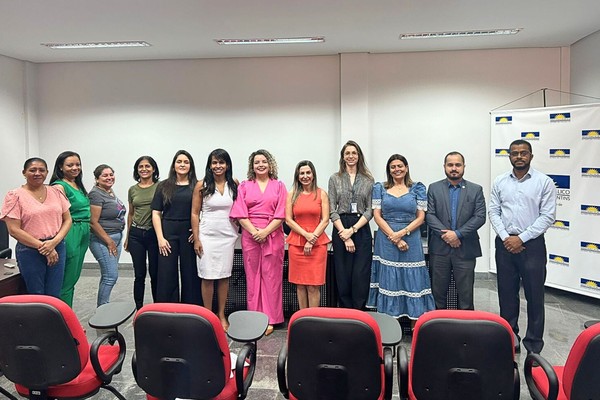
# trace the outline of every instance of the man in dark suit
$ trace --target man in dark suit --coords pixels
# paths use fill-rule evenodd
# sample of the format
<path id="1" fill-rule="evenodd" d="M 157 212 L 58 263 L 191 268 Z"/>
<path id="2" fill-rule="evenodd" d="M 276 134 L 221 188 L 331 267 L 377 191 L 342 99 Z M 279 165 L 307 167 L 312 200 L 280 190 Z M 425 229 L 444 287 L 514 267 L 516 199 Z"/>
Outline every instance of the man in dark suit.
<path id="1" fill-rule="evenodd" d="M 428 191 L 428 203 L 426 217 L 426 221 L 430 229 L 428 247 L 432 285 L 432 290 L 437 309 L 443 309 L 447 308 L 446 300 L 449 283 L 453 272 L 458 295 L 458 308 L 474 310 L 473 298 L 474 272 L 477 257 L 482 255 L 481 248 L 477 231 L 486 221 L 485 200 L 481 186 L 463 179 L 465 165 L 463 155 L 458 152 L 449 152 L 444 159 L 444 168 L 447 179 L 430 184 Z"/>

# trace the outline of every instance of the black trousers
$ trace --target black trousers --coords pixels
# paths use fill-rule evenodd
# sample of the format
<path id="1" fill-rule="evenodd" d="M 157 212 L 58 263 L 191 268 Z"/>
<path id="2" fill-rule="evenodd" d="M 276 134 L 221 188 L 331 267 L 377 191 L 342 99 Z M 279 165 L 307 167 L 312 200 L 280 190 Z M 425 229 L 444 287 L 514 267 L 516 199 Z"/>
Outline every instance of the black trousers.
<path id="1" fill-rule="evenodd" d="M 198 275 L 196 260 L 196 255 L 193 248 L 193 244 L 189 242 L 189 237 L 191 233 L 191 226 L 189 220 L 184 221 L 162 220 L 163 235 L 169 243 L 171 247 L 171 252 L 166 256 L 159 255 L 158 262 L 157 285 L 157 302 L 180 302 L 184 303 L 202 305 L 201 290 L 201 281 Z M 181 297 L 179 294 L 179 280 L 181 277 Z"/>
<path id="2" fill-rule="evenodd" d="M 134 278 L 133 295 L 136 306 L 139 310 L 144 304 L 145 283 L 147 271 L 150 275 L 152 299 L 156 303 L 157 295 L 158 247 L 157 238 L 154 229 L 145 230 L 132 226 L 128 234 L 128 250 L 131 256 L 134 270 Z"/>
<path id="3" fill-rule="evenodd" d="M 476 261 L 475 259 L 465 259 L 460 257 L 449 255 L 438 255 L 430 254 L 429 257 L 432 282 L 432 291 L 435 301 L 436 309 L 447 309 L 447 295 L 452 273 L 454 277 L 458 298 L 458 309 L 463 310 L 474 310 L 473 292 Z"/>
<path id="4" fill-rule="evenodd" d="M 517 254 L 512 254 L 506 250 L 501 239 L 497 236 L 495 243 L 496 248 L 495 257 L 496 261 L 500 315 L 509 323 L 517 337 L 519 332 L 518 321 L 520 306 L 519 288 L 522 281 L 527 306 L 527 328 L 523 344 L 528 351 L 538 353 L 543 349 L 543 336 L 545 320 L 544 297 L 544 285 L 546 277 L 546 250 L 545 241 L 543 235 L 525 243 L 525 250 Z"/>
<path id="5" fill-rule="evenodd" d="M 367 223 L 351 237 L 355 245 L 356 251 L 352 253 L 347 252 L 344 243 L 339 237 L 338 230 L 334 227 L 332 235 L 333 255 L 335 269 L 336 283 L 338 291 L 339 306 L 345 308 L 364 309 L 368 298 L 372 257 L 372 237 L 369 225 Z M 350 227 L 356 223 L 360 217 L 357 215 L 341 215 L 341 221 L 344 227 Z"/>

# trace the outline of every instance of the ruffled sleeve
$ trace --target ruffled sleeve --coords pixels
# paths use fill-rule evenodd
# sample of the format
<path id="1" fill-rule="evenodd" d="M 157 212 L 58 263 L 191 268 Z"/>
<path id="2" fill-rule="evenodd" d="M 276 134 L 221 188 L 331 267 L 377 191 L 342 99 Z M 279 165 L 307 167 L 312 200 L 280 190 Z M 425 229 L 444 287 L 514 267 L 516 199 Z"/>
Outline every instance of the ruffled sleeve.
<path id="1" fill-rule="evenodd" d="M 278 195 L 277 201 L 274 212 L 273 219 L 285 219 L 285 211 L 287 196 L 287 190 L 284 183 L 279 180 L 275 182 L 278 184 L 278 191 L 277 195 Z"/>
<path id="2" fill-rule="evenodd" d="M 52 190 L 55 194 L 58 199 L 59 199 L 61 207 L 61 210 L 63 214 L 69 210 L 71 206 L 70 202 L 66 196 L 65 193 L 53 186 L 47 186 L 47 190 Z"/>
<path id="3" fill-rule="evenodd" d="M 0 219 L 7 217 L 12 219 L 16 219 L 21 220 L 21 207 L 19 201 L 19 196 L 16 190 L 10 190 L 5 197 L 4 202 L 0 211 Z"/>
<path id="4" fill-rule="evenodd" d="M 418 210 L 427 211 L 427 197 L 426 188 L 423 183 L 419 182 L 416 182 L 413 186 L 412 190 L 415 195 L 417 203 L 417 208 Z"/>
<path id="5" fill-rule="evenodd" d="M 382 183 L 378 182 L 374 184 L 372 191 L 372 209 L 381 209 L 382 198 L 383 194 L 383 187 Z"/>
<path id="6" fill-rule="evenodd" d="M 248 209 L 245 201 L 246 197 L 248 181 L 242 181 L 239 185 L 236 199 L 233 204 L 230 213 L 230 218 L 237 219 L 244 219 L 249 217 Z"/>

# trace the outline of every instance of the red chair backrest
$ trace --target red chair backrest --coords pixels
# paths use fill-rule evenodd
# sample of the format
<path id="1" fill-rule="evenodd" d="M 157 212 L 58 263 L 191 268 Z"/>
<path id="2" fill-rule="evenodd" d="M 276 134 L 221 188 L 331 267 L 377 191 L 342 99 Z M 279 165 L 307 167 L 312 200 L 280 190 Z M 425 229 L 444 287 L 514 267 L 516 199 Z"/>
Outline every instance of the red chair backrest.
<path id="1" fill-rule="evenodd" d="M 600 392 L 600 369 L 598 365 L 600 361 L 600 323 L 597 323 L 582 331 L 575 341 L 568 356 L 563 372 L 563 390 L 568 399 L 587 399 L 596 398 Z"/>
<path id="2" fill-rule="evenodd" d="M 67 382 L 76 377 L 89 361 L 89 345 L 84 331 L 77 317 L 71 308 L 60 299 L 44 295 L 17 295 L 0 298 L 0 342 L 3 371 L 8 379 L 29 388 L 42 388 Z"/>
<path id="3" fill-rule="evenodd" d="M 437 310 L 426 313 L 418 319 L 413 335 L 409 372 L 409 397 L 419 399 L 431 399 L 444 398 L 481 399 L 494 398 L 501 394 L 507 399 L 512 398 L 515 390 L 515 370 L 513 336 L 511 328 L 505 320 L 495 314 L 479 311 L 451 310 Z"/>
<path id="4" fill-rule="evenodd" d="M 350 395 L 357 399 L 382 399 L 384 388 L 383 353 L 379 328 L 375 320 L 365 312 L 351 309 L 318 307 L 300 310 L 291 317 L 288 327 L 287 345 L 288 349 L 287 370 L 287 379 L 291 398 L 307 399 L 330 398 L 346 398 Z"/>
<path id="5" fill-rule="evenodd" d="M 136 379 L 139 385 L 146 393 L 159 398 L 211 398 L 217 396 L 223 389 L 231 374 L 231 360 L 227 339 L 219 319 L 209 310 L 200 306 L 185 304 L 163 303 L 145 305 L 135 316 L 134 327 L 136 354 Z"/>

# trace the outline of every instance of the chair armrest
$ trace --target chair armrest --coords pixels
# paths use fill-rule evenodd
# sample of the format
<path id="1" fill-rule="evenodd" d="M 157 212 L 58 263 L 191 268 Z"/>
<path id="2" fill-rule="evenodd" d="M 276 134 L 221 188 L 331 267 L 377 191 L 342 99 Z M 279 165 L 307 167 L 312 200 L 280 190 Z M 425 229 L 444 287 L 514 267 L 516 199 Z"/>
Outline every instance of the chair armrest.
<path id="1" fill-rule="evenodd" d="M 126 347 L 126 343 L 124 338 L 119 332 L 111 331 L 112 332 L 107 332 L 95 339 L 90 348 L 90 360 L 94 370 L 99 379 L 103 381 L 104 384 L 108 384 L 111 382 L 113 375 L 120 372 L 125 359 Z M 106 371 L 103 370 L 99 360 L 99 350 L 104 343 L 108 343 L 113 346 L 115 342 L 118 342 L 119 348 L 119 356 L 116 362 Z"/>
<path id="2" fill-rule="evenodd" d="M 254 376 L 256 365 L 256 347 L 255 343 L 245 343 L 238 354 L 235 369 L 235 374 L 236 386 L 238 394 L 238 399 L 245 399 L 247 395 L 248 390 L 251 385 Z M 244 379 L 244 370 L 246 359 L 249 359 L 249 365 L 246 379 Z"/>
<path id="3" fill-rule="evenodd" d="M 101 305 L 97 308 L 95 314 L 90 319 L 88 323 L 92 328 L 101 329 L 114 329 L 122 324 L 133 315 L 136 309 L 134 304 L 127 302 L 112 302 Z"/>
<path id="4" fill-rule="evenodd" d="M 408 399 L 408 372 L 409 364 L 407 355 L 406 350 L 403 346 L 399 346 L 397 353 L 397 370 L 398 376 L 399 396 L 401 400 Z"/>
<path id="5" fill-rule="evenodd" d="M 227 333 L 228 336 L 235 341 L 240 342 L 253 342 L 263 337 L 268 325 L 268 316 L 260 311 L 243 311 L 237 311 L 229 315 L 228 319 L 230 324 Z"/>
<path id="6" fill-rule="evenodd" d="M 384 380 L 385 378 L 384 386 L 385 390 L 384 393 L 384 399 L 389 400 L 392 398 L 393 382 L 393 360 L 392 349 L 388 347 L 383 348 L 384 364 Z"/>
<path id="7" fill-rule="evenodd" d="M 537 362 L 544 372 L 548 381 L 549 387 L 547 400 L 556 400 L 558 395 L 559 385 L 558 378 L 551 364 L 539 354 L 531 353 L 525 358 L 524 368 L 525 380 L 532 398 L 535 400 L 545 400 L 545 399 L 536 387 L 532 374 L 533 363 Z"/>
<path id="8" fill-rule="evenodd" d="M 289 398 L 289 390 L 287 386 L 286 375 L 286 365 L 288 353 L 287 343 L 284 343 L 279 353 L 277 363 L 277 377 L 279 389 L 284 398 L 287 399 Z"/>
<path id="9" fill-rule="evenodd" d="M 12 254 L 12 250 L 9 248 L 4 249 L 0 250 L 0 258 L 3 259 L 7 259 L 11 258 Z"/>

